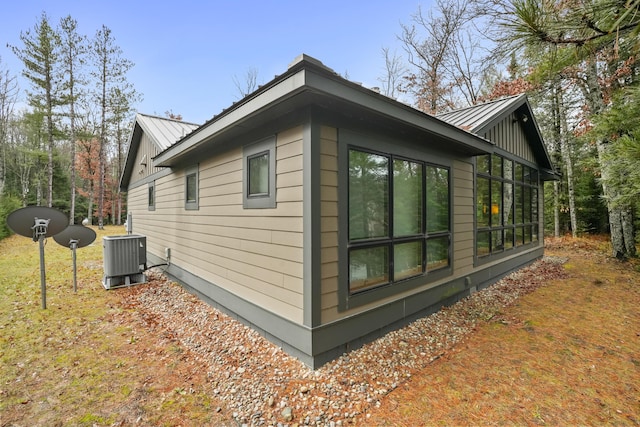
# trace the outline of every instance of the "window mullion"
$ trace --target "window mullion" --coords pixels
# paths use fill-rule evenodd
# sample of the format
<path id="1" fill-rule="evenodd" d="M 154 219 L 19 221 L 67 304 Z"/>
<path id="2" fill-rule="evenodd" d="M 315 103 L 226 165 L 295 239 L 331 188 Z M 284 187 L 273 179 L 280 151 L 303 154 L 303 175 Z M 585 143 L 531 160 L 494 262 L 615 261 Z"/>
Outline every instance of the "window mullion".
<path id="1" fill-rule="evenodd" d="M 387 205 L 387 215 L 388 227 L 387 227 L 389 243 L 389 279 L 392 284 L 395 280 L 395 261 L 394 238 L 395 234 L 394 213 L 394 169 L 393 171 L 394 160 L 393 156 L 388 156 L 387 174 L 388 178 L 387 185 L 388 186 L 387 191 L 388 196 Z"/>

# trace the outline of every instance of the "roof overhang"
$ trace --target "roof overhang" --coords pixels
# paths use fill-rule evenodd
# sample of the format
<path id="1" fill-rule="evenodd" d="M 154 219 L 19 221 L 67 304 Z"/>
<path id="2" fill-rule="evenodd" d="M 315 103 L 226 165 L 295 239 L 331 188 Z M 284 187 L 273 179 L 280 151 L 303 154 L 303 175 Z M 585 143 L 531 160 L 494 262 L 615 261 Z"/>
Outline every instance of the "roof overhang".
<path id="1" fill-rule="evenodd" d="M 120 179 L 119 186 L 122 191 L 127 191 L 127 186 L 131 178 L 132 172 L 134 168 L 135 157 L 139 147 L 143 131 L 137 119 L 135 119 L 129 142 L 130 141 L 124 166 Z"/>
<path id="2" fill-rule="evenodd" d="M 477 135 L 484 135 L 506 118 L 514 116 L 521 127 L 532 150 L 537 164 L 541 171 L 541 175 L 544 180 L 551 180 L 558 179 L 558 175 L 554 172 L 552 163 L 526 94 L 522 94 L 508 97 L 444 113 L 439 117 L 457 126 L 462 127 Z"/>
<path id="3" fill-rule="evenodd" d="M 539 166 L 541 169 L 543 180 L 550 180 L 557 179 L 548 151 L 545 146 L 543 138 L 534 116 L 531 106 L 525 93 L 514 97 L 512 101 L 505 104 L 504 108 L 497 114 L 493 115 L 489 120 L 470 130 L 470 131 L 481 135 L 493 127 L 507 116 L 515 114 L 524 132 Z"/>
<path id="4" fill-rule="evenodd" d="M 304 55 L 283 74 L 224 111 L 155 157 L 153 166 L 170 167 L 185 163 L 213 148 L 231 141 L 240 134 L 248 132 L 257 127 L 280 120 L 288 114 L 299 112 L 307 107 L 320 108 L 333 114 L 351 118 L 365 124 L 369 123 L 379 127 L 385 127 L 401 133 L 425 137 L 427 141 L 470 155 L 489 153 L 492 148 L 491 142 L 397 101 L 342 78 L 313 58 Z"/>

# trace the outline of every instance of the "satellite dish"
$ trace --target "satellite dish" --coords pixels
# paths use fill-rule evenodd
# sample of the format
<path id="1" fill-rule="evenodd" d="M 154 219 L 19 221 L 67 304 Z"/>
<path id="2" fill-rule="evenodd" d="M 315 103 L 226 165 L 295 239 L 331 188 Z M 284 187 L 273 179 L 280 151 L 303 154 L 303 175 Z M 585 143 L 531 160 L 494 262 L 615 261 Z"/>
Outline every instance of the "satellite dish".
<path id="1" fill-rule="evenodd" d="M 89 245 L 95 241 L 96 237 L 96 233 L 93 229 L 80 225 L 69 225 L 62 231 L 53 236 L 53 239 L 60 245 L 71 248 L 74 243 L 76 248 L 81 248 Z"/>
<path id="2" fill-rule="evenodd" d="M 76 249 L 90 245 L 96 238 L 96 234 L 94 230 L 81 225 L 70 225 L 59 233 L 53 236 L 53 239 L 60 245 L 68 247 L 72 250 L 73 268 L 73 286 L 74 292 L 77 292 L 76 255 Z"/>
<path id="3" fill-rule="evenodd" d="M 45 237 L 50 237 L 61 232 L 68 226 L 69 220 L 65 214 L 53 208 L 37 206 L 29 206 L 13 211 L 7 218 L 7 224 L 17 234 L 27 237 L 32 237 L 36 242 L 41 233 Z"/>
<path id="4" fill-rule="evenodd" d="M 65 229 L 68 225 L 68 219 L 65 214 L 53 208 L 37 206 L 30 206 L 13 211 L 7 218 L 7 224 L 16 233 L 26 237 L 30 237 L 39 242 L 40 256 L 41 284 L 42 304 L 42 308 L 46 310 L 46 278 L 44 256 L 44 239 L 59 233 Z"/>

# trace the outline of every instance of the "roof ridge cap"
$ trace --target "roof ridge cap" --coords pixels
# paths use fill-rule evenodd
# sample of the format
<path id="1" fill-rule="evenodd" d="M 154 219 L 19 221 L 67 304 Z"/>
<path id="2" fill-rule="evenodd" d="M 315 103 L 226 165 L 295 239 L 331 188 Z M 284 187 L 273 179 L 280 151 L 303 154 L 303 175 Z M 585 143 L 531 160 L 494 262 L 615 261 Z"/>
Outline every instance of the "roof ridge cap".
<path id="1" fill-rule="evenodd" d="M 170 121 L 182 124 L 198 126 L 201 126 L 201 124 L 190 122 L 183 120 L 179 120 L 174 118 L 164 117 L 152 114 L 138 112 L 135 114 L 142 116 L 154 119 L 164 120 L 166 121 Z"/>
<path id="2" fill-rule="evenodd" d="M 442 113 L 436 114 L 436 117 L 445 115 L 457 112 L 459 112 L 484 106 L 494 103 L 500 102 L 521 97 L 526 96 L 526 92 L 522 92 L 522 93 L 514 95 L 510 95 L 484 102 L 469 106 L 455 109 Z"/>

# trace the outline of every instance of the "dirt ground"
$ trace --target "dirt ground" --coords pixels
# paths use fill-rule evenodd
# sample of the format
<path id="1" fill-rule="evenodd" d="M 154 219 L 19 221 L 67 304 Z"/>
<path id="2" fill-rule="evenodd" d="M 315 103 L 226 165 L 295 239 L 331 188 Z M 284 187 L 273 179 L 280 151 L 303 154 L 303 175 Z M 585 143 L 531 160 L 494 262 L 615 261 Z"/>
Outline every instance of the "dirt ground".
<path id="1" fill-rule="evenodd" d="M 606 239 L 560 239 L 547 241 L 547 255 L 566 259 L 564 278 L 554 278 L 491 317 L 476 324 L 475 330 L 379 399 L 379 404 L 363 408 L 359 416 L 341 425 L 405 426 L 467 425 L 640 425 L 640 264 L 635 260 L 623 263 L 608 257 Z M 37 249 L 28 239 L 15 236 L 0 243 L 0 426 L 235 426 L 234 410 L 214 395 L 210 376 L 197 355 L 151 317 L 140 315 L 132 301 L 135 292 L 106 292 L 101 287 L 100 246 L 79 253 L 78 293 L 69 291 L 69 251 L 47 246 L 49 308 L 41 311 Z M 296 420 L 281 425 L 296 425 Z"/>

